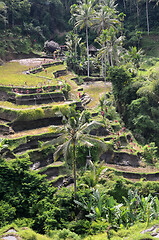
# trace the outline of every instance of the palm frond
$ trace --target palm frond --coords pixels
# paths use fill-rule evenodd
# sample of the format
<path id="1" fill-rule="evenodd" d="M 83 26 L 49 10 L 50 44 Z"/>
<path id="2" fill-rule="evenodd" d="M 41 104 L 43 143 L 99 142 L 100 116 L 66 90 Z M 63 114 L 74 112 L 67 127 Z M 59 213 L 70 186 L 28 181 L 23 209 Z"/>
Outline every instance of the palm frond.
<path id="1" fill-rule="evenodd" d="M 96 121 L 91 121 L 93 122 L 87 123 L 84 125 L 83 126 L 81 130 L 83 131 L 81 132 L 85 132 L 88 133 L 93 129 L 95 129 L 102 126 L 104 127 L 104 124 L 100 123 Z"/>
<path id="2" fill-rule="evenodd" d="M 63 134 L 58 137 L 52 140 L 46 142 L 42 144 L 42 148 L 52 145 L 57 145 L 58 143 L 58 145 L 63 143 L 65 140 L 66 138 L 67 140 L 68 134 Z"/>
<path id="3" fill-rule="evenodd" d="M 55 131 L 55 133 L 59 133 L 64 132 L 64 127 L 63 126 L 61 127 L 52 125 L 49 127 L 51 131 Z"/>
<path id="4" fill-rule="evenodd" d="M 88 147 L 93 147 L 95 145 L 91 143 L 90 142 L 83 139 L 82 140 L 81 138 L 80 143 Z"/>
<path id="5" fill-rule="evenodd" d="M 63 153 L 63 144 L 59 146 L 58 145 L 57 149 L 53 155 L 54 159 L 55 162 Z"/>
<path id="6" fill-rule="evenodd" d="M 70 147 L 72 140 L 73 139 L 69 139 L 68 141 L 63 144 L 63 151 L 64 159 L 67 160 L 70 152 Z"/>
<path id="7" fill-rule="evenodd" d="M 92 142 L 90 143 L 97 144 L 100 152 L 101 150 L 103 152 L 108 150 L 108 146 L 105 142 L 101 141 L 98 137 L 94 136 L 86 135 L 87 134 L 83 135 L 83 141 Z"/>

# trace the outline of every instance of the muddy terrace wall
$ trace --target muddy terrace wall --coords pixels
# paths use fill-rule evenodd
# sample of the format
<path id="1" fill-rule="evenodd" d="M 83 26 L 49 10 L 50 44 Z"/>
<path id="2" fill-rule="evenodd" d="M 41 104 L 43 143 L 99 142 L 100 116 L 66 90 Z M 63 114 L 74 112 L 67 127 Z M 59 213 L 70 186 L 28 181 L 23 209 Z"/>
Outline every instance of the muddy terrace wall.
<path id="1" fill-rule="evenodd" d="M 56 92 L 54 93 L 46 93 L 46 94 L 44 93 L 31 95 L 27 94 L 28 95 L 23 95 L 17 96 L 15 100 L 17 105 L 29 105 L 44 104 L 52 102 L 62 102 L 66 100 L 62 92 Z"/>

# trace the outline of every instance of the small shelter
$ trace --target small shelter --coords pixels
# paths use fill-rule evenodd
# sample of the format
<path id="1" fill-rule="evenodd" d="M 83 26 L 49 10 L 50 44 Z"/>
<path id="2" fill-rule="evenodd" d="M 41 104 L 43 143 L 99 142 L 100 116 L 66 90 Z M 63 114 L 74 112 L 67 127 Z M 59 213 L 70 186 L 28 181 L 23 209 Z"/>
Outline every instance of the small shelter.
<path id="1" fill-rule="evenodd" d="M 91 44 L 90 46 L 89 44 L 89 53 L 92 55 L 90 56 L 94 56 L 97 52 L 98 51 L 96 47 L 95 46 Z"/>
<path id="2" fill-rule="evenodd" d="M 52 53 L 57 50 L 61 50 L 61 49 L 58 43 L 57 43 L 52 40 L 50 41 L 46 41 L 44 44 L 44 49 L 47 51 Z"/>

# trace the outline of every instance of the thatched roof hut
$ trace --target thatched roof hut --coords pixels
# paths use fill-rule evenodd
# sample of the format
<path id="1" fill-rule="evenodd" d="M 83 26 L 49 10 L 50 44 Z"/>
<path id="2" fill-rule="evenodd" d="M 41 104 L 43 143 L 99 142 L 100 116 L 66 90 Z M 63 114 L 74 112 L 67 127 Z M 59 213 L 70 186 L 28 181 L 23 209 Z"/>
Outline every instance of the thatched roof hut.
<path id="1" fill-rule="evenodd" d="M 44 49 L 47 51 L 52 53 L 57 50 L 60 50 L 60 47 L 58 43 L 52 40 L 50 41 L 46 41 L 44 44 Z"/>
<path id="2" fill-rule="evenodd" d="M 91 44 L 90 46 L 89 44 L 89 53 L 92 55 L 96 54 L 97 50 L 98 51 L 96 47 L 95 46 Z"/>

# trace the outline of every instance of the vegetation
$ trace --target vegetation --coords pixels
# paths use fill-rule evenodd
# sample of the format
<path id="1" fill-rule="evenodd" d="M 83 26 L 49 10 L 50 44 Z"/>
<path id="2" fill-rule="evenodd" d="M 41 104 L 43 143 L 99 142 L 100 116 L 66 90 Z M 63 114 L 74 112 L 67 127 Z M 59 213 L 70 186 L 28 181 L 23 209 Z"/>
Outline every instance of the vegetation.
<path id="1" fill-rule="evenodd" d="M 54 159 L 56 160 L 62 152 L 66 161 L 70 156 L 72 159 L 72 165 L 74 181 L 74 190 L 76 194 L 77 189 L 76 184 L 76 170 L 77 166 L 76 153 L 76 145 L 80 143 L 79 142 L 88 147 L 92 147 L 94 142 L 95 143 L 99 144 L 101 148 L 106 149 L 106 145 L 99 139 L 95 137 L 89 135 L 89 131 L 94 128 L 101 125 L 97 122 L 93 122 L 89 123 L 87 113 L 83 112 L 82 112 L 80 116 L 76 111 L 75 109 L 70 108 L 70 112 L 68 114 L 68 120 L 63 120 L 67 122 L 66 123 L 62 129 L 59 131 L 63 134 L 56 139 L 48 143 L 45 143 L 44 146 L 48 145 L 49 144 L 55 145 L 56 144 L 60 144 L 54 154 Z"/>
<path id="2" fill-rule="evenodd" d="M 0 31 L 1 35 L 0 54 L 1 59 L 7 59 L 17 54 L 22 55 L 41 50 L 46 39 L 53 39 L 64 44 L 63 37 L 66 33 L 66 42 L 67 50 L 64 63 L 54 59 L 47 62 L 45 58 L 36 66 L 19 64 L 15 62 L 7 63 L 0 67 L 0 116 L 0 129 L 4 135 L 0 135 L 0 239 L 8 235 L 7 230 L 14 228 L 13 236 L 18 236 L 24 239 L 86 240 L 91 239 L 153 239 L 151 230 L 144 232 L 143 230 L 154 227 L 157 235 L 158 228 L 157 223 L 159 219 L 159 202 L 158 198 L 159 186 L 158 180 L 159 176 L 158 163 L 159 130 L 158 119 L 159 114 L 158 103 L 159 98 L 158 87 L 158 57 L 149 58 L 148 55 L 154 54 L 155 42 L 158 42 L 157 31 L 158 24 L 157 15 L 158 6 L 156 1 L 95 1 L 90 0 L 74 1 L 52 0 L 48 1 L 20 0 L 2 0 L 0 4 Z M 58 103 L 42 103 L 38 107 L 35 100 L 32 105 L 18 105 L 16 101 L 25 98 L 31 99 L 40 96 L 52 97 L 61 94 L 65 95 L 64 100 Z M 26 129 L 31 129 L 39 122 L 44 122 L 47 127 L 44 132 L 42 128 L 35 132 Z M 86 106 L 87 110 L 81 111 L 87 93 L 94 100 Z M 96 46 L 96 54 L 91 54 L 90 44 Z M 57 117 L 61 118 L 60 126 L 55 126 Z M 77 74 L 66 72 L 67 67 Z M 142 43 L 145 49 L 145 53 L 140 48 Z M 93 82 L 77 86 L 87 81 Z M 18 125 L 17 129 L 13 127 L 14 123 Z M 49 127 L 51 119 L 53 126 Z M 23 135 L 18 135 L 21 130 Z M 59 75 L 63 71 L 63 76 Z M 70 101 L 65 102 L 65 98 Z"/>

